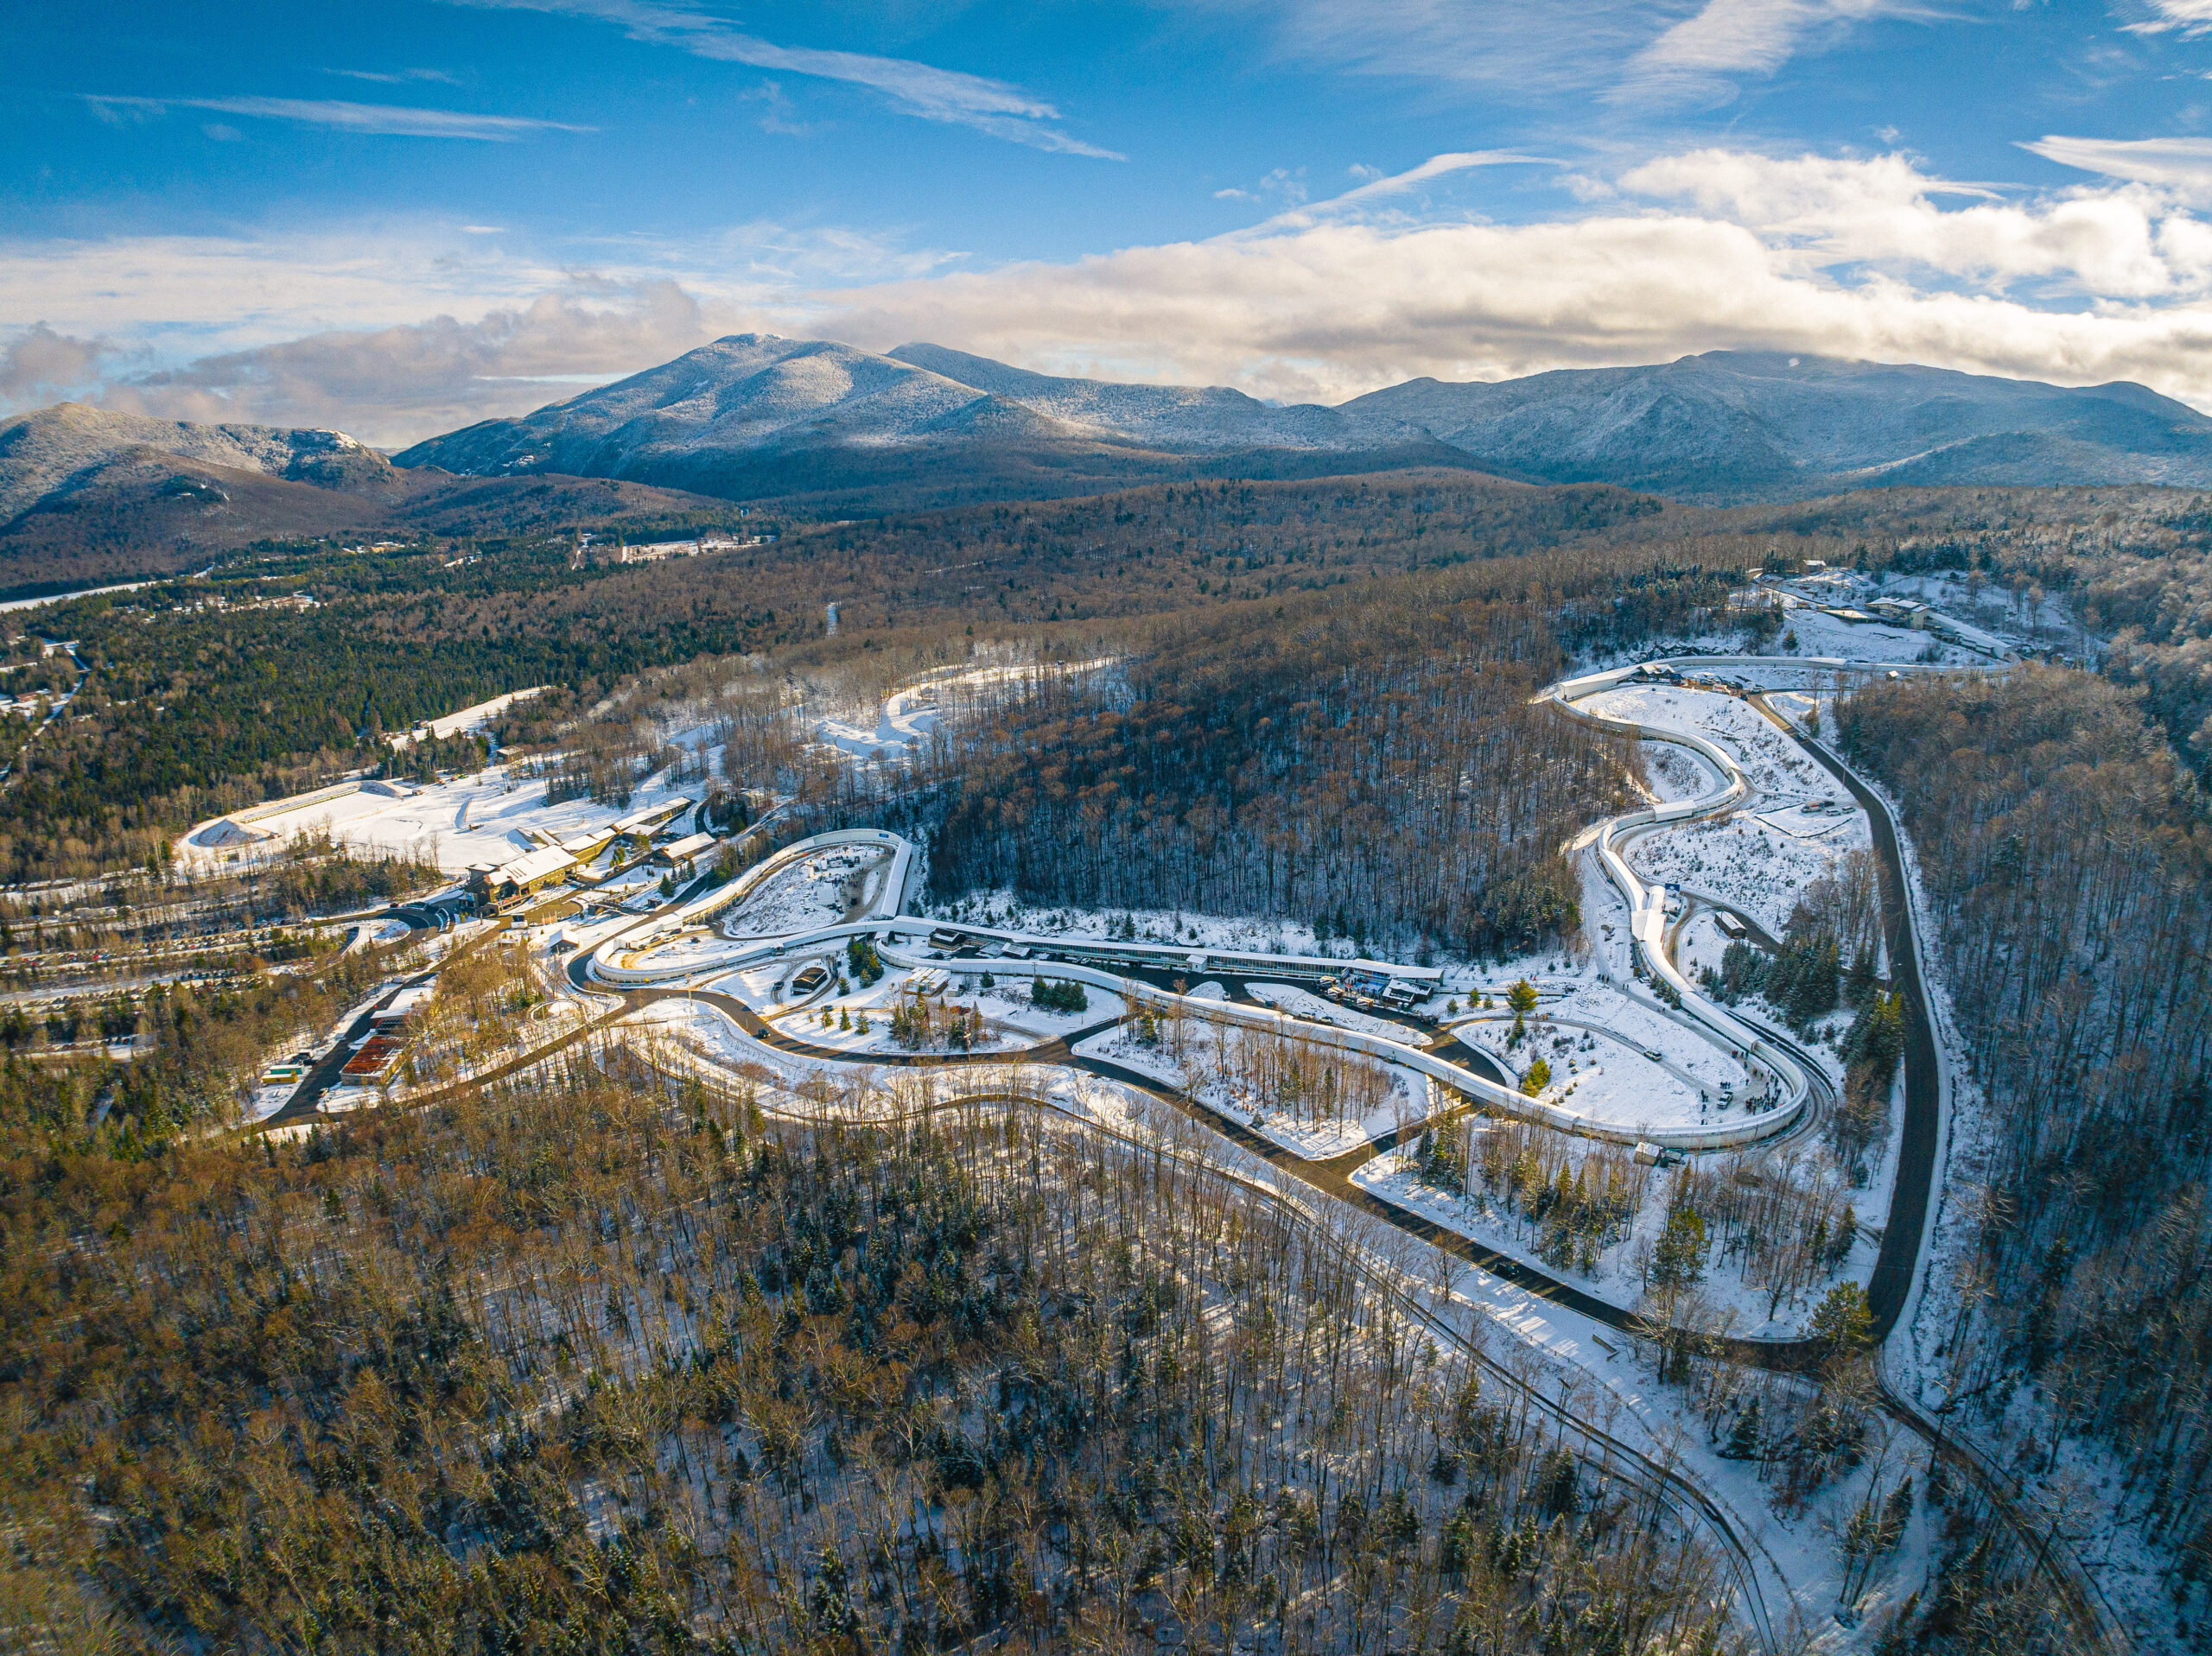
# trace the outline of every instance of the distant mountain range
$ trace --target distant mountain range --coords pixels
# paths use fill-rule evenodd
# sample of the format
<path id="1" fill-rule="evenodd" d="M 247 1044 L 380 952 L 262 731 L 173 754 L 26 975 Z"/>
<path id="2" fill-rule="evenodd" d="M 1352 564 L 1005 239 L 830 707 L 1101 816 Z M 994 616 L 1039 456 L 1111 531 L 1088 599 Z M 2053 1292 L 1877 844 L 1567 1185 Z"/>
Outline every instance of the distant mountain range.
<path id="1" fill-rule="evenodd" d="M 1421 464 L 1457 466 L 1536 483 L 1605 482 L 1707 504 L 1794 498 L 1876 485 L 2212 484 L 2212 419 L 2132 383 L 2077 389 L 1936 369 L 1757 352 L 1712 352 L 1655 366 L 1562 371 L 1492 384 L 1415 379 L 1333 407 L 1270 405 L 1230 389 L 1144 385 L 1041 375 L 929 343 L 879 354 L 841 344 L 745 333 L 715 341 L 652 370 L 518 418 L 486 422 L 408 448 L 394 461 L 484 477 L 546 473 L 622 478 L 727 498 L 837 496 L 875 508 L 1015 494 L 1068 494 L 1161 477 L 1318 475 Z"/>
<path id="2" fill-rule="evenodd" d="M 333 430 L 188 424 L 66 403 L 0 422 L 0 592 L 168 572 L 187 568 L 206 555 L 272 537 L 426 530 L 447 534 L 498 533 L 541 525 L 591 524 L 618 516 L 726 510 L 723 504 L 626 481 L 524 476 L 465 479 L 436 471 L 398 469 L 379 453 Z"/>
<path id="3" fill-rule="evenodd" d="M 1414 380 L 1334 406 L 1268 404 L 1231 389 L 1143 385 L 1044 375 L 929 344 L 884 352 L 749 333 L 718 340 L 646 371 L 518 418 L 483 422 L 386 457 L 336 431 L 183 423 L 66 403 L 0 422 L 0 590 L 181 569 L 201 555 L 261 539 L 378 530 L 486 534 L 722 509 L 728 500 L 760 501 L 797 516 L 841 517 L 999 499 L 1066 498 L 1140 484 L 1207 478 L 1297 479 L 1421 466 L 1458 468 L 1535 484 L 1606 483 L 1703 505 L 1796 499 L 1880 485 L 2212 484 L 2212 419 L 2133 384 L 2073 388 L 1919 367 L 1719 352 L 1654 366 L 1559 371 L 1492 384 Z"/>

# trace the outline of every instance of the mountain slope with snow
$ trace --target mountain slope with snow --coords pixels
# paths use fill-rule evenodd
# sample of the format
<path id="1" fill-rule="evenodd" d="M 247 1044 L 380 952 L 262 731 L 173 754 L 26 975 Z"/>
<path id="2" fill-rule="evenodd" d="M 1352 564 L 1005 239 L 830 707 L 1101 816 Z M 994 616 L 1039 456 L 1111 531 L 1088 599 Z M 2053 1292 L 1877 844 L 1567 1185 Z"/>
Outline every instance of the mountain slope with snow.
<path id="1" fill-rule="evenodd" d="M 1756 352 L 1713 352 L 1655 366 L 1561 371 L 1494 384 L 1414 380 L 1352 400 L 1339 410 L 1349 418 L 1413 426 L 1496 468 L 1553 481 L 1601 481 L 1700 499 L 1778 498 L 1878 483 L 2212 483 L 2212 419 L 2132 383 L 2074 388 L 1916 366 Z"/>
<path id="2" fill-rule="evenodd" d="M 1407 382 L 1335 406 L 1273 406 L 1228 388 L 1148 385 L 1046 375 L 924 342 L 880 354 L 839 344 L 748 333 L 715 341 L 653 370 L 516 419 L 487 422 L 416 446 L 397 460 L 488 477 L 545 471 L 617 477 L 733 497 L 866 498 L 872 505 L 921 505 L 1023 492 L 1058 495 L 1170 477 L 1313 475 L 1406 464 L 1453 465 L 1529 480 L 1607 482 L 1707 503 L 1796 498 L 1875 484 L 2212 483 L 2212 419 L 2134 384 L 2072 388 L 1903 365 L 1723 351 L 1649 366 L 1561 371 L 1497 383 Z"/>
<path id="3" fill-rule="evenodd" d="M 192 424 L 66 403 L 0 422 L 0 524 L 77 482 L 94 479 L 105 466 L 134 454 L 161 456 L 329 487 L 359 490 L 396 485 L 392 468 L 384 457 L 338 431 L 254 426 Z"/>

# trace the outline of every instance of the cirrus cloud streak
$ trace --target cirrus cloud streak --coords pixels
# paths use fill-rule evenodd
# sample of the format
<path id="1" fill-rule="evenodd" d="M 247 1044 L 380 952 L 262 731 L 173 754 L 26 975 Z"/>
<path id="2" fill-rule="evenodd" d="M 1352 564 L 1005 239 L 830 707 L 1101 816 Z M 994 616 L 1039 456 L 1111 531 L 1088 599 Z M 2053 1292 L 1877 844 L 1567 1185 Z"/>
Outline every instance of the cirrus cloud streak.
<path id="1" fill-rule="evenodd" d="M 595 132 L 594 127 L 534 118 L 350 102 L 248 96 L 213 98 L 150 98 L 111 94 L 82 94 L 84 100 L 95 114 L 111 122 L 126 117 L 157 116 L 172 106 L 286 121 L 361 134 L 511 143 L 544 131 Z"/>

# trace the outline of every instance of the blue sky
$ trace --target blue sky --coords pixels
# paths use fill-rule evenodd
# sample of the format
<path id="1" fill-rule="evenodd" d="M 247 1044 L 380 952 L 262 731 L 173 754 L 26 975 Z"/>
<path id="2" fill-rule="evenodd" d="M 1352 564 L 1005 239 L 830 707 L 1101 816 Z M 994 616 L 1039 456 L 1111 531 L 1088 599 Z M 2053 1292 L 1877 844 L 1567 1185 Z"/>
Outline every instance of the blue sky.
<path id="1" fill-rule="evenodd" d="M 888 345 L 925 337 L 1048 370 L 1236 384 L 1261 395 L 1334 400 L 1416 373 L 1474 378 L 1763 345 L 2073 380 L 2133 378 L 2212 407 L 2212 0 L 2014 4 L 2006 0 L 1690 0 L 1657 6 L 1598 0 L 1200 0 L 1183 4 L 701 5 L 677 0 L 518 0 L 314 10 L 246 4 L 13 7 L 1 24 L 0 399 L 16 409 L 73 396 L 180 416 L 337 424 L 389 443 L 537 403 L 742 327 Z"/>

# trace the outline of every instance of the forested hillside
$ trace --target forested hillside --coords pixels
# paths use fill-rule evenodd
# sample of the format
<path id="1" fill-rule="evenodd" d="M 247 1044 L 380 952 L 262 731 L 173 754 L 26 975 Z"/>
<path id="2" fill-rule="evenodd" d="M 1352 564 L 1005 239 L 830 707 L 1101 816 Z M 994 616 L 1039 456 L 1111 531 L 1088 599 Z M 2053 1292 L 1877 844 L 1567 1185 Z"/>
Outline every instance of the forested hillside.
<path id="1" fill-rule="evenodd" d="M 1723 1621 L 1719 1564 L 1586 1443 L 1408 1317 L 1332 1231 L 1167 1154 L 1058 1129 L 1020 1107 L 976 1107 L 895 1126 L 764 1128 L 743 1099 L 694 1099 L 689 1109 L 580 1064 L 549 1084 L 341 1125 L 303 1141 L 202 1142 L 153 1162 L 67 1159 L 34 1180 L 22 1158 L 46 1154 L 10 1126 L 0 1313 L 10 1360 L 0 1459 L 13 1546 L 0 1562 L 0 1620 L 89 1651 L 148 1640 L 233 1649 L 745 1652 L 1188 1647 L 1715 1650 Z"/>
<path id="2" fill-rule="evenodd" d="M 1294 916 L 1353 938 L 1498 955 L 1574 929 L 1576 885 L 1559 851 L 1578 826 L 1624 806 L 1630 752 L 1530 702 L 1569 659 L 1566 642 L 1614 644 L 1668 625 L 1714 625 L 1727 582 L 1639 557 L 1565 554 L 1375 582 L 1354 606 L 1308 595 L 1285 605 L 1241 604 L 1126 633 L 1122 671 L 1014 680 L 967 715 L 968 739 L 947 765 L 955 797 L 936 841 L 932 886 L 942 894 L 998 885 L 1043 902 Z"/>
<path id="3" fill-rule="evenodd" d="M 1941 926 L 1942 957 L 1993 1136 L 1985 1145 L 1968 1139 L 1953 1175 L 1974 1244 L 1957 1276 L 1941 1285 L 1958 1317 L 1943 1352 L 1951 1394 L 1986 1428 L 1999 1422 L 2023 1383 L 2036 1403 L 2018 1466 L 2031 1475 L 2053 1469 L 2065 1438 L 2081 1434 L 2112 1447 L 2128 1475 L 2094 1500 L 2115 1523 L 2165 1542 L 2183 1562 L 2172 1591 L 2185 1621 L 2202 1614 L 2212 1554 L 2212 1224 L 2204 1184 L 2212 1166 L 2212 1002 L 2204 972 L 2212 938 L 2212 827 L 2202 793 L 2132 696 L 2085 673 L 2029 666 L 2006 680 L 1881 683 L 1844 701 L 1838 723 L 1846 752 L 1900 796 Z"/>

